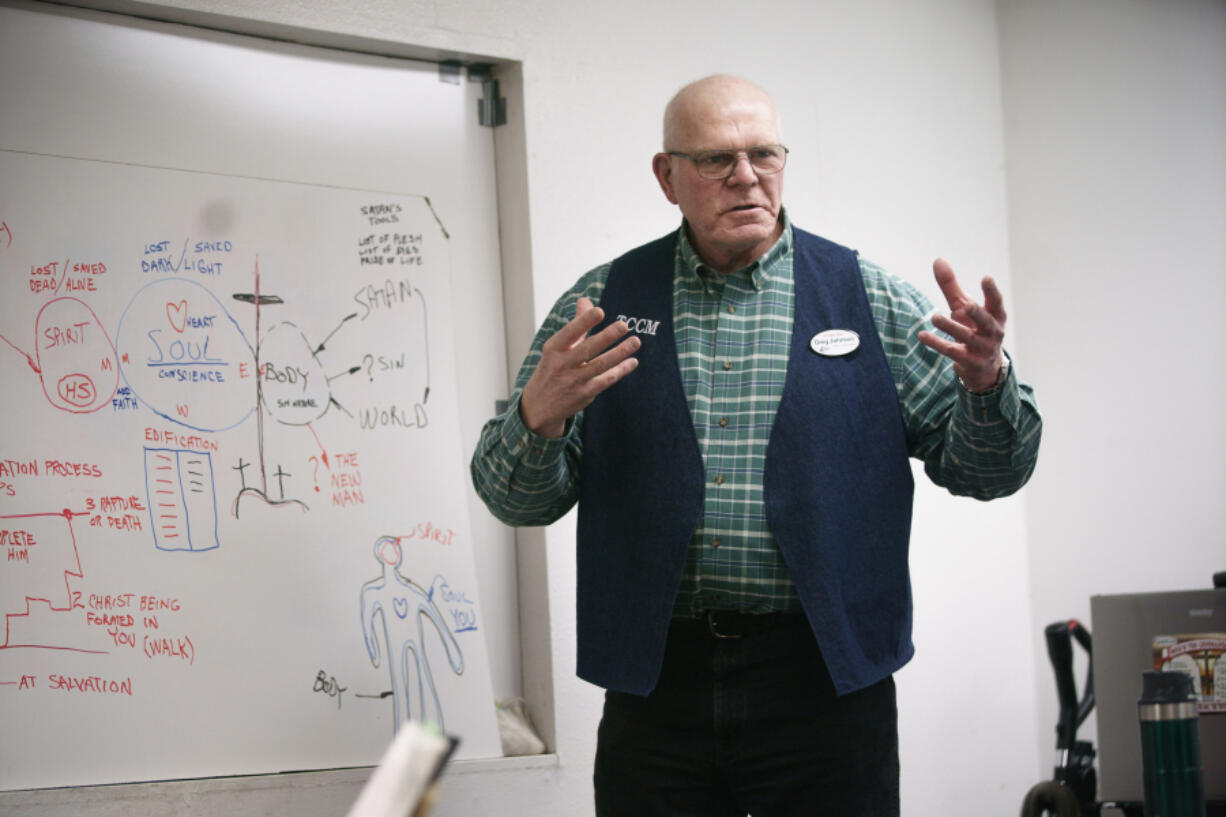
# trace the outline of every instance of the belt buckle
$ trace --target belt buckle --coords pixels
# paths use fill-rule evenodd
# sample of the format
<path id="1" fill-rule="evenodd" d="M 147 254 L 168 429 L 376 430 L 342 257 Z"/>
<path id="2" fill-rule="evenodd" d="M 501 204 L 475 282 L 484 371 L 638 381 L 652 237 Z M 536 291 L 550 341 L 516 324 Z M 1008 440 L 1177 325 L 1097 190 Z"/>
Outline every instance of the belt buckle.
<path id="1" fill-rule="evenodd" d="M 740 639 L 743 635 L 738 633 L 734 634 L 728 634 L 722 633 L 717 629 L 715 615 L 721 611 L 713 610 L 707 610 L 706 617 L 709 631 L 713 637 L 720 639 Z"/>

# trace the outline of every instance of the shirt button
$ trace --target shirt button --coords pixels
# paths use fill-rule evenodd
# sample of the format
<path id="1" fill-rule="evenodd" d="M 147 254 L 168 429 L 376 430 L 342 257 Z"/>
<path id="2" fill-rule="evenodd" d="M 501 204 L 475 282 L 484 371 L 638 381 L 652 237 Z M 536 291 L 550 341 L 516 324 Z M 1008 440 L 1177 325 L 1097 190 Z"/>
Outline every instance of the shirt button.
<path id="1" fill-rule="evenodd" d="M 711 544 L 710 542 L 712 548 L 718 548 L 721 543 L 720 539 L 717 537 L 712 539 Z"/>
<path id="2" fill-rule="evenodd" d="M 723 369 L 726 371 L 733 369 L 733 363 L 730 361 L 723 361 Z"/>
<path id="3" fill-rule="evenodd" d="M 736 310 L 736 309 L 735 305 L 730 304 L 727 306 L 727 310 L 729 314 L 735 314 Z"/>
<path id="4" fill-rule="evenodd" d="M 722 485 L 725 481 L 724 475 L 717 475 L 714 480 L 715 485 Z"/>
<path id="5" fill-rule="evenodd" d="M 725 417 L 721 417 L 718 422 L 719 426 L 724 427 L 728 426 L 728 419 Z"/>

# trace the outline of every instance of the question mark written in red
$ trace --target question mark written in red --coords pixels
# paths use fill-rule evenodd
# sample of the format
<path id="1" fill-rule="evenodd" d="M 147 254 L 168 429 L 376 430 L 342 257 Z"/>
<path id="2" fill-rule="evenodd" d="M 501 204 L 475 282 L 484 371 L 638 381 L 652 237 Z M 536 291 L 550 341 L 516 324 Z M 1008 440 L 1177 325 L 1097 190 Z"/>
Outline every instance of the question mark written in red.
<path id="1" fill-rule="evenodd" d="M 317 493 L 320 491 L 317 480 L 318 469 L 320 464 L 318 456 L 310 456 L 308 459 L 314 463 L 313 478 L 315 482 L 314 489 Z"/>

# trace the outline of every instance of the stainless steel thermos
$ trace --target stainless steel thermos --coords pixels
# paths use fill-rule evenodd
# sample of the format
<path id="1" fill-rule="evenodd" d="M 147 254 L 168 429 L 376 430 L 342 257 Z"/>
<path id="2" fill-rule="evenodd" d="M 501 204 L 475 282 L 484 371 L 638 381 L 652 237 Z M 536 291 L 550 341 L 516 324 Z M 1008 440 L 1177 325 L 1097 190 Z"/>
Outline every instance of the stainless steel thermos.
<path id="1" fill-rule="evenodd" d="M 1198 698 L 1190 677 L 1186 673 L 1148 671 L 1143 673 L 1142 695 L 1138 702 L 1141 736 L 1144 788 L 1144 817 L 1205 817 L 1203 778 L 1199 741 Z"/>

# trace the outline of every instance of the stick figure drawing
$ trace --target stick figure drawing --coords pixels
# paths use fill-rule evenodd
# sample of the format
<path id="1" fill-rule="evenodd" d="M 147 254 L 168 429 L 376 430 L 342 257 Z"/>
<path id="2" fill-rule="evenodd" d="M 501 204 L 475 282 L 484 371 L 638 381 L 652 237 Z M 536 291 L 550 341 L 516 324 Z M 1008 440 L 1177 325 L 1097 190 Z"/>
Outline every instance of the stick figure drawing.
<path id="1" fill-rule="evenodd" d="M 386 647 L 393 694 L 395 729 L 405 720 L 414 719 L 444 728 L 444 715 L 435 686 L 426 650 L 427 620 L 438 633 L 452 670 L 459 676 L 464 670 L 463 656 L 458 643 L 428 591 L 402 575 L 398 569 L 403 559 L 400 537 L 382 536 L 374 544 L 374 554 L 382 566 L 382 576 L 363 585 L 361 592 L 362 623 L 366 647 L 372 664 L 377 667 L 381 664 L 380 636 Z"/>

